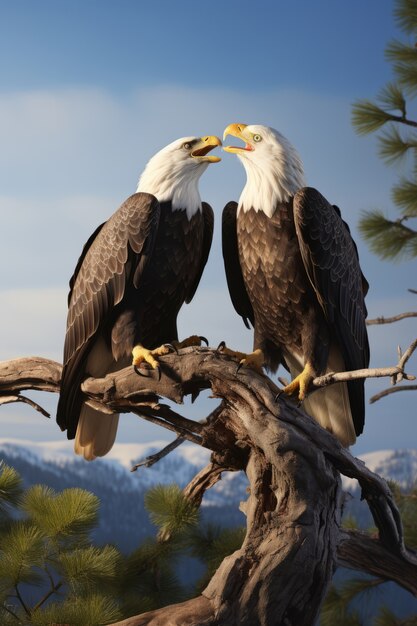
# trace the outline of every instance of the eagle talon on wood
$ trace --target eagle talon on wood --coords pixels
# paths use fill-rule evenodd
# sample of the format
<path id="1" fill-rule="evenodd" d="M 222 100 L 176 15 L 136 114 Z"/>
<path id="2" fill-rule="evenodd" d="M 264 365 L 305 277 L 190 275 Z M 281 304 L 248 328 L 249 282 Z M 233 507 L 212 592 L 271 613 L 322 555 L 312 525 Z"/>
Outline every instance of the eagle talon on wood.
<path id="1" fill-rule="evenodd" d="M 263 374 L 263 366 L 265 362 L 265 358 L 263 353 L 261 349 L 257 349 L 250 353 L 246 354 L 240 361 L 236 373 L 238 373 L 242 367 L 249 368 L 259 373 L 259 374 Z"/>
<path id="2" fill-rule="evenodd" d="M 144 362 L 160 375 L 158 357 L 168 353 L 178 339 L 177 316 L 182 305 L 192 300 L 208 258 L 212 240 L 214 216 L 211 207 L 201 200 L 198 188 L 199 178 L 210 164 L 221 160 L 210 152 L 222 143 L 216 136 L 199 137 L 187 137 L 174 141 L 152 157 L 140 178 L 136 193 L 129 197 L 107 222 L 97 228 L 85 245 L 70 282 L 69 305 L 60 397 L 57 412 L 57 421 L 62 430 L 67 430 L 68 439 L 75 439 L 75 451 L 89 461 L 104 455 L 112 448 L 116 435 L 119 415 L 105 413 L 87 402 L 81 390 L 82 381 L 89 376 L 99 378 L 133 364 L 139 374 Z"/>
<path id="3" fill-rule="evenodd" d="M 133 358 L 132 365 L 139 368 L 142 363 L 146 363 L 153 369 L 157 369 L 159 366 L 159 364 L 155 357 L 166 355 L 175 350 L 173 346 L 169 344 L 164 344 L 155 349 L 151 350 L 146 349 L 141 345 L 139 344 L 133 348 L 132 353 Z"/>
<path id="4" fill-rule="evenodd" d="M 304 401 L 306 397 L 311 383 L 315 377 L 315 373 L 312 367 L 307 362 L 307 364 L 302 372 L 287 385 L 283 388 L 282 393 L 291 396 L 297 396 L 300 405 Z"/>
<path id="5" fill-rule="evenodd" d="M 238 202 L 229 202 L 224 209 L 222 219 L 222 244 L 227 282 L 233 306 L 247 325 L 248 319 L 254 329 L 254 351 L 262 350 L 266 368 L 274 373 L 281 363 L 290 373 L 293 381 L 282 390 L 303 400 L 304 409 L 346 446 L 352 445 L 364 428 L 364 380 L 354 380 L 319 389 L 306 396 L 313 375 L 368 368 L 369 348 L 365 320 L 367 313 L 364 299 L 369 286 L 361 271 L 356 246 L 338 208 L 327 201 L 316 189 L 305 186 L 302 162 L 295 149 L 285 137 L 272 128 L 261 125 L 230 124 L 225 130 L 223 140 L 228 136 L 236 137 L 243 144 L 224 146 L 224 150 L 237 156 L 246 170 L 247 180 Z"/>

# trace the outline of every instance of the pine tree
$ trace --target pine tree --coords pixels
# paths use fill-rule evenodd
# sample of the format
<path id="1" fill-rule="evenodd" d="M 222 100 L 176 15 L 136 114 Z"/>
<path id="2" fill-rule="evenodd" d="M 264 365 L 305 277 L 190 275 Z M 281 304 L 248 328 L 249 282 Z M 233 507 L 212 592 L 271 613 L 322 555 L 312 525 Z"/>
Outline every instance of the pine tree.
<path id="1" fill-rule="evenodd" d="M 217 568 L 225 557 L 241 547 L 245 534 L 245 528 L 229 529 L 203 522 L 200 510 L 189 501 L 177 485 L 158 485 L 150 489 L 146 494 L 145 505 L 153 522 L 158 529 L 157 538 L 146 541 L 127 559 L 126 574 L 123 581 L 124 596 L 123 613 L 129 615 L 150 610 L 181 601 L 199 594 L 206 585 Z M 185 589 L 180 583 L 176 574 L 176 566 L 179 559 L 187 556 L 197 558 L 205 567 L 205 571 L 199 581 L 189 589 Z"/>
<path id="2" fill-rule="evenodd" d="M 112 546 L 97 547 L 91 544 L 90 533 L 97 523 L 99 502 L 96 496 L 82 489 L 73 488 L 57 493 L 49 487 L 38 484 L 24 491 L 21 479 L 14 469 L 4 464 L 0 464 L 0 624 L 45 626 L 55 623 L 63 623 L 73 626 L 110 623 L 137 613 L 160 608 L 196 595 L 224 557 L 240 547 L 244 537 L 243 529 L 232 530 L 203 524 L 197 507 L 190 503 L 177 485 L 157 486 L 147 492 L 145 503 L 152 521 L 159 530 L 155 539 L 149 538 L 128 557 L 124 557 Z M 176 566 L 180 558 L 187 554 L 197 558 L 206 565 L 206 574 L 193 588 L 187 589 L 181 584 L 176 573 Z"/>
<path id="3" fill-rule="evenodd" d="M 14 624 L 45 626 L 55 623 L 63 623 L 73 626 L 84 626 L 110 623 L 122 617 L 118 604 L 112 597 L 114 587 L 118 584 L 121 556 L 113 546 L 98 548 L 90 545 L 89 534 L 96 524 L 99 502 L 93 494 L 80 489 L 67 489 L 58 494 L 48 487 L 37 485 L 24 492 L 22 482 L 16 471 L 4 464 L 0 464 L 0 623 L 6 626 Z"/>
<path id="4" fill-rule="evenodd" d="M 408 156 L 409 171 L 408 176 L 401 177 L 400 182 L 392 189 L 392 199 L 400 215 L 395 219 L 387 218 L 380 209 L 366 211 L 362 217 L 359 226 L 362 234 L 369 243 L 372 251 L 384 259 L 409 259 L 417 256 L 417 232 L 415 226 L 417 214 L 417 122 L 408 116 L 409 104 L 414 102 L 417 95 L 417 12 L 415 0 L 396 0 L 394 15 L 399 26 L 409 38 L 407 42 L 393 41 L 386 47 L 386 59 L 393 64 L 394 81 L 386 85 L 377 96 L 376 101 L 360 100 L 354 104 L 352 112 L 353 124 L 359 134 L 381 131 L 378 136 L 380 157 L 388 164 L 401 164 L 405 167 Z"/>

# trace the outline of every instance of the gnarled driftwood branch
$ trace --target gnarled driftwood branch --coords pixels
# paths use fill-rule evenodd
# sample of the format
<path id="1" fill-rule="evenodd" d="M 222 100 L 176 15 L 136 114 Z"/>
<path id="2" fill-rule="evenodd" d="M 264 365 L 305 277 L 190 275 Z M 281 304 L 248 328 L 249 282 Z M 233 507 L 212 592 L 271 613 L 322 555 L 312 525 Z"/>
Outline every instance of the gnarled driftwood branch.
<path id="1" fill-rule="evenodd" d="M 187 496 L 197 503 L 225 469 L 245 470 L 250 486 L 248 500 L 242 505 L 247 519 L 246 537 L 241 548 L 223 561 L 202 595 L 186 602 L 124 620 L 119 626 L 195 625 L 228 626 L 235 623 L 242 626 L 265 625 L 309 626 L 314 624 L 323 598 L 337 563 L 371 572 L 395 581 L 417 595 L 417 556 L 405 547 L 400 517 L 387 483 L 369 470 L 333 437 L 293 403 L 281 396 L 276 400 L 278 389 L 271 379 L 243 369 L 236 376 L 236 364 L 227 356 L 207 348 L 185 349 L 161 358 L 161 378 L 151 372 L 145 379 L 129 367 L 100 379 L 88 378 L 81 387 L 89 399 L 110 411 L 133 412 L 213 451 L 211 464 L 199 473 L 186 490 Z M 58 391 L 60 365 L 38 359 L 32 363 L 28 360 L 0 365 L 0 395 L 16 395 L 16 389 L 45 388 Z M 356 478 L 369 505 L 379 532 L 379 538 L 371 539 L 365 535 L 341 529 L 340 522 L 343 500 L 339 473 Z M 180 404 L 186 394 L 198 395 L 199 391 L 208 388 L 223 401 L 202 423 L 185 418 L 162 402 L 162 396 Z"/>

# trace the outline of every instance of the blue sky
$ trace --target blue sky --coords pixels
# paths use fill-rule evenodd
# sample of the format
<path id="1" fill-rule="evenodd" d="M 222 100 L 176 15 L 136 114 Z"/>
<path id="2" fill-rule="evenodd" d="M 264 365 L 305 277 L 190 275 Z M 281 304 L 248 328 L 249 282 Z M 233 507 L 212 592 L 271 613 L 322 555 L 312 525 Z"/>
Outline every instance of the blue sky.
<path id="1" fill-rule="evenodd" d="M 393 30 L 392 3 L 387 0 L 354 0 L 350 3 L 331 0 L 292 0 L 229 1 L 214 0 L 210 2 L 154 0 L 112 0 L 37 0 L 1 1 L 0 13 L 2 32 L 0 47 L 2 58 L 11 58 L 2 77 L 2 90 L 55 87 L 59 85 L 96 86 L 128 92 L 140 85 L 156 85 L 169 82 L 185 85 L 235 88 L 250 91 L 270 88 L 274 85 L 328 90 L 330 84 L 332 94 L 350 95 L 353 84 L 359 89 L 377 89 L 388 73 L 380 55 Z"/>
<path id="2" fill-rule="evenodd" d="M 0 0 L 0 203 L 2 230 L 0 253 L 0 359 L 37 354 L 61 360 L 65 327 L 67 283 L 84 242 L 97 225 L 107 218 L 136 187 L 137 178 L 151 155 L 169 142 L 184 135 L 221 134 L 229 122 L 264 123 L 279 129 L 297 148 L 304 162 L 307 180 L 340 207 L 357 240 L 363 269 L 371 285 L 368 304 L 371 317 L 416 309 L 415 297 L 407 293 L 407 287 L 415 287 L 415 261 L 396 266 L 376 259 L 359 238 L 356 227 L 361 210 L 376 207 L 391 211 L 390 188 L 399 174 L 379 161 L 374 137 L 357 137 L 350 123 L 351 104 L 359 98 L 372 98 L 391 77 L 391 69 L 384 59 L 384 49 L 390 38 L 402 36 L 394 25 L 392 0 L 353 0 L 349 3 L 327 0 L 194 2 L 188 1 L 36 0 Z M 232 155 L 224 153 L 221 163 L 211 166 L 200 182 L 202 197 L 214 207 L 216 218 L 215 236 L 210 260 L 195 301 L 181 311 L 179 323 L 182 337 L 194 331 L 208 336 L 213 346 L 222 339 L 245 350 L 251 347 L 251 334 L 242 326 L 229 301 L 222 266 L 220 243 L 221 210 L 228 200 L 237 199 L 244 182 L 244 170 Z M 354 450 L 358 453 L 385 448 L 415 446 L 417 428 L 410 394 L 399 394 L 368 408 L 366 430 Z M 55 440 L 63 436 L 55 424 L 45 421 L 24 406 L 2 407 L 3 436 Z M 398 342 L 405 348 L 415 336 L 415 321 L 370 329 L 372 365 L 394 364 Z M 119 441 L 159 439 L 163 434 L 126 415 L 120 429 Z M 195 407 L 186 407 L 187 414 L 202 417 L 209 405 L 208 400 Z M 37 397 L 53 411 L 56 398 Z M 386 385 L 382 382 L 368 383 L 369 394 Z"/>

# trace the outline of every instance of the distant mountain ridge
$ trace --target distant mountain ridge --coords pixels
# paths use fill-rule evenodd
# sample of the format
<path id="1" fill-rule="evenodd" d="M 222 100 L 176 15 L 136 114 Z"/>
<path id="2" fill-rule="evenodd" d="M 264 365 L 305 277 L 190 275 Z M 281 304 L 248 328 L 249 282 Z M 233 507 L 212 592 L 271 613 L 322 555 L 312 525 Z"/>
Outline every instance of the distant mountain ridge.
<path id="1" fill-rule="evenodd" d="M 144 495 L 151 486 L 160 483 L 177 483 L 184 487 L 209 460 L 210 452 L 191 444 L 184 444 L 149 469 L 143 468 L 133 473 L 129 470 L 134 464 L 167 445 L 167 441 L 156 441 L 145 444 L 117 444 L 105 458 L 89 463 L 74 455 L 72 443 L 64 439 L 53 442 L 34 442 L 15 439 L 0 439 L 0 459 L 12 466 L 21 474 L 26 487 L 39 483 L 47 485 L 58 491 L 71 487 L 80 487 L 95 493 L 100 499 L 99 527 L 92 533 L 95 544 L 115 544 L 123 553 L 129 553 L 139 546 L 146 537 L 153 536 L 155 532 L 144 506 Z M 245 519 L 238 506 L 239 502 L 247 498 L 247 480 L 243 472 L 224 473 L 222 480 L 206 493 L 201 510 L 204 521 L 231 527 L 245 524 Z M 396 480 L 404 487 L 410 487 L 417 479 L 417 449 L 405 450 L 388 450 L 366 454 L 361 457 L 368 467 L 388 479 Z M 368 507 L 360 498 L 356 481 L 342 477 L 344 488 L 353 495 L 346 499 L 345 514 L 354 516 L 363 528 L 369 527 L 372 523 Z M 396 612 L 401 607 L 401 614 L 417 612 L 415 598 L 392 583 L 387 583 L 384 587 L 383 602 Z M 189 558 L 179 565 L 179 577 L 186 584 L 192 584 L 202 573 L 201 565 Z M 338 569 L 336 579 L 340 581 L 359 574 L 350 571 Z M 375 599 L 374 613 L 382 601 L 381 597 Z"/>
<path id="2" fill-rule="evenodd" d="M 386 479 L 397 482 L 402 488 L 407 489 L 411 488 L 417 481 L 417 449 L 399 449 L 397 450 L 385 450 L 367 453 L 359 457 L 370 470 Z M 342 477 L 343 485 L 345 489 L 351 489 L 357 486 L 356 480 Z"/>
<path id="3" fill-rule="evenodd" d="M 94 538 L 99 543 L 114 543 L 124 551 L 131 551 L 147 536 L 154 533 L 143 504 L 144 495 L 149 488 L 157 484 L 176 483 L 184 487 L 209 460 L 210 452 L 197 446 L 185 443 L 150 468 L 142 468 L 133 473 L 129 470 L 137 462 L 167 446 L 166 440 L 143 444 L 131 444 L 117 443 L 107 457 L 89 463 L 74 455 L 71 442 L 64 440 L 49 442 L 34 442 L 16 439 L 0 439 L 0 458 L 17 469 L 20 473 L 26 486 L 38 483 L 46 484 L 58 491 L 70 487 L 80 487 L 95 493 L 101 500 L 100 523 Z M 246 522 L 238 507 L 239 502 L 247 498 L 247 480 L 243 472 L 228 472 L 223 474 L 222 480 L 206 493 L 202 508 L 204 518 L 226 526 L 242 525 Z M 405 450 L 388 450 L 366 454 L 361 457 L 367 466 L 385 478 L 397 481 L 402 487 L 407 488 L 417 481 L 417 449 Z M 368 525 L 368 513 L 365 506 L 359 504 L 359 498 L 353 498 L 346 506 L 347 512 L 353 513 L 364 526 Z M 354 495 L 357 488 L 357 482 L 343 477 L 343 487 Z"/>

